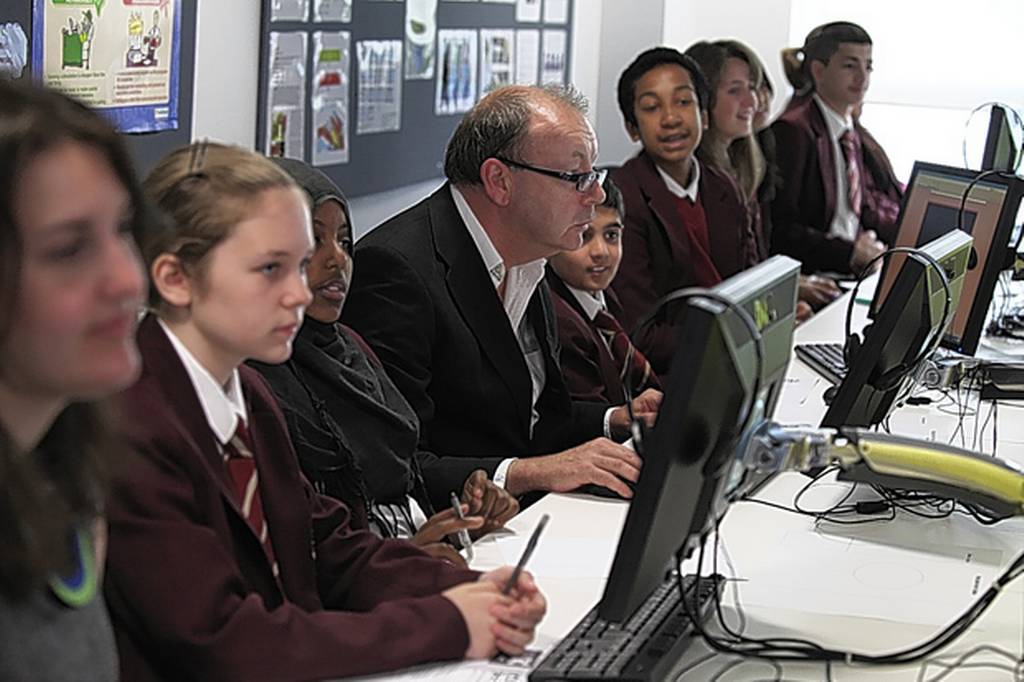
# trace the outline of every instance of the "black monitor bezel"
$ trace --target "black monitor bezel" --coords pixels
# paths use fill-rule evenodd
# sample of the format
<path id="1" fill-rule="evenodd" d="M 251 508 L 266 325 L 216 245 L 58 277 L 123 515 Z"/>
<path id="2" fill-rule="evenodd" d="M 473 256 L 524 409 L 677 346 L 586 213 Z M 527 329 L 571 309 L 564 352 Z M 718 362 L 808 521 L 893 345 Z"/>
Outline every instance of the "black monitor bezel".
<path id="1" fill-rule="evenodd" d="M 995 104 L 991 107 L 989 124 L 981 164 L 982 171 L 991 170 L 1013 173 L 1016 169 L 1017 160 L 1021 152 L 1020 147 L 1016 145 L 1006 112 L 1001 105 Z M 1009 140 L 1011 151 L 1011 156 L 1003 167 L 996 166 L 996 156 L 999 150 L 1001 138 L 1004 134 Z"/>
<path id="2" fill-rule="evenodd" d="M 630 505 L 598 611 L 599 617 L 612 622 L 623 622 L 662 580 L 673 556 L 691 536 L 690 524 L 717 512 L 713 493 L 720 490 L 725 471 L 731 471 L 735 450 L 740 441 L 739 420 L 752 390 L 757 369 L 751 353 L 738 357 L 738 348 L 746 348 L 748 334 L 738 316 L 724 305 L 709 298 L 698 297 L 681 300 L 680 335 L 657 425 L 645 433 L 646 458 Z M 787 257 L 777 256 L 715 287 L 712 291 L 737 304 L 753 304 L 739 297 L 748 291 L 742 284 L 761 276 L 773 277 L 773 292 L 782 282 L 791 281 L 793 300 L 777 301 L 777 315 L 770 317 L 760 332 L 776 344 L 786 343 L 785 353 L 779 353 L 777 365 L 763 364 L 760 391 L 772 403 L 763 407 L 769 416 L 778 398 L 790 359 L 800 263 Z M 714 375 L 717 401 L 704 398 L 709 373 Z M 732 360 L 726 363 L 700 362 L 710 353 L 720 358 L 723 349 Z M 720 430 L 710 434 L 701 427 L 714 423 Z M 732 347 L 729 337 L 742 339 L 744 346 Z M 789 325 L 788 335 L 777 335 L 782 325 Z M 708 514 L 699 513 L 700 504 L 708 504 Z M 676 456 L 657 456 L 670 451 Z M 684 418 L 671 419 L 673 413 Z"/>

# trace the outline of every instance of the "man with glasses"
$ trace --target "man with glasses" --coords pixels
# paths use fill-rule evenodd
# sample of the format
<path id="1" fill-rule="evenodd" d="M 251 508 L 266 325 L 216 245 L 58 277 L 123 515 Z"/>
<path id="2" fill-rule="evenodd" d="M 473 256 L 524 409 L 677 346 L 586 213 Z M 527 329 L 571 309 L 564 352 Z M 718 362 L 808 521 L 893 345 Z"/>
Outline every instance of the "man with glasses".
<path id="1" fill-rule="evenodd" d="M 601 186 L 605 172 L 592 169 L 598 151 L 595 135 L 585 116 L 586 101 L 572 89 L 513 86 L 493 91 L 462 119 L 446 149 L 445 172 L 449 181 L 431 196 L 376 228 L 355 246 L 356 272 L 342 318 L 367 340 L 420 418 L 421 449 L 434 454 L 422 463 L 428 490 L 438 504 L 474 470 L 482 467 L 514 496 L 534 491 L 569 491 L 591 483 L 628 498 L 641 463 L 632 451 L 602 436 L 626 437 L 629 429 L 626 407 L 571 401 L 559 371 L 557 333 L 551 296 L 543 280 L 546 257 L 582 246 L 582 235 L 605 196 Z M 634 400 L 634 411 L 651 422 L 661 395 L 650 391 Z"/>

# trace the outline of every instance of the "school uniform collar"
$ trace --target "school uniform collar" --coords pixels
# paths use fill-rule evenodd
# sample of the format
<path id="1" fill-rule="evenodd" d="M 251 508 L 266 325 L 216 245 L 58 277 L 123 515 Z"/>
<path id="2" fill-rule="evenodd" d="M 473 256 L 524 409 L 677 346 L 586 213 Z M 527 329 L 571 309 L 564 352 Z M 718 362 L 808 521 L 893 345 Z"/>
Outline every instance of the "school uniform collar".
<path id="1" fill-rule="evenodd" d="M 496 290 L 507 279 L 502 303 L 513 329 L 518 329 L 534 292 L 544 276 L 546 259 L 538 259 L 521 265 L 506 267 L 501 256 L 466 200 L 457 187 L 451 184 L 450 189 L 455 206 L 475 245 Z"/>
<path id="2" fill-rule="evenodd" d="M 583 309 L 590 321 L 593 321 L 599 311 L 607 311 L 607 306 L 603 291 L 593 292 L 580 289 L 566 284 L 566 288 L 572 293 Z"/>
<path id="3" fill-rule="evenodd" d="M 659 166 L 655 163 L 655 167 L 670 193 L 679 198 L 684 198 L 696 203 L 697 199 L 700 176 L 700 165 L 696 157 L 692 157 L 692 167 L 691 180 L 685 187 L 673 178 Z"/>
<path id="4" fill-rule="evenodd" d="M 247 413 L 239 375 L 237 368 L 233 370 L 227 384 L 221 386 L 165 323 L 159 317 L 157 320 L 180 359 L 190 379 L 205 416 L 208 424 L 222 446 L 227 444 L 235 434 L 239 421 L 247 422 Z"/>
<path id="5" fill-rule="evenodd" d="M 830 135 L 833 140 L 838 141 L 845 132 L 853 128 L 853 122 L 852 117 L 848 115 L 844 117 L 837 113 L 824 102 L 817 93 L 811 95 L 821 111 Z"/>

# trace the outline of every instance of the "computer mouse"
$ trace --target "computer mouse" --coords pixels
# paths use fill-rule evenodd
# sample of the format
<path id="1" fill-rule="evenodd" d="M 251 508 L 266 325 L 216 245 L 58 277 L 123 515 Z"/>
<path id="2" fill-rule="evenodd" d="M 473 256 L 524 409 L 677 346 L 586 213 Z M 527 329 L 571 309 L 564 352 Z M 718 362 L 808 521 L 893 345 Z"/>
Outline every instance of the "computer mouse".
<path id="1" fill-rule="evenodd" d="M 572 491 L 574 493 L 586 494 L 604 498 L 617 499 L 630 499 L 624 498 L 618 493 L 604 486 L 593 484 L 586 484 Z M 622 481 L 631 489 L 635 494 L 635 484 L 628 481 Z"/>
<path id="2" fill-rule="evenodd" d="M 837 394 L 839 386 L 837 385 L 830 385 L 824 392 L 822 397 L 826 405 L 831 405 Z"/>

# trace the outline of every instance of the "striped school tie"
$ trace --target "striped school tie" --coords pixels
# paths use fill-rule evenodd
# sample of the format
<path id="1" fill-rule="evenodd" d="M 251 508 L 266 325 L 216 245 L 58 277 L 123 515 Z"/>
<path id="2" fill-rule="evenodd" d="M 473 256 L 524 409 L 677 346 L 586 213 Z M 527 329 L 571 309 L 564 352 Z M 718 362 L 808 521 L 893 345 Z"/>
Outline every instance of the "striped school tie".
<path id="1" fill-rule="evenodd" d="M 268 529 L 263 513 L 261 497 L 259 491 L 259 478 L 251 447 L 251 439 L 245 423 L 240 419 L 235 433 L 223 450 L 224 461 L 235 497 L 244 517 L 260 541 L 271 567 L 274 577 L 278 579 L 279 571 Z"/>
<path id="2" fill-rule="evenodd" d="M 660 388 L 660 383 L 647 359 L 639 350 L 635 348 L 621 324 L 607 311 L 599 310 L 594 318 L 593 322 L 606 341 L 616 366 L 619 370 L 619 376 L 624 386 L 631 366 L 631 393 L 635 396 L 647 388 Z"/>
<path id="3" fill-rule="evenodd" d="M 862 197 L 862 178 L 860 166 L 860 142 L 859 137 L 853 129 L 848 129 L 840 136 L 840 143 L 846 163 L 846 173 L 849 205 L 854 214 L 860 217 Z"/>

